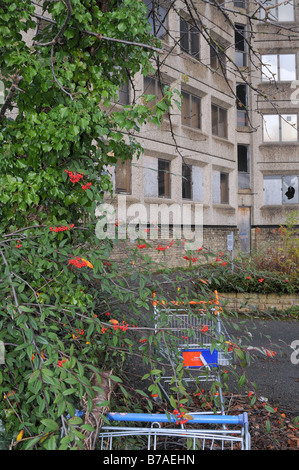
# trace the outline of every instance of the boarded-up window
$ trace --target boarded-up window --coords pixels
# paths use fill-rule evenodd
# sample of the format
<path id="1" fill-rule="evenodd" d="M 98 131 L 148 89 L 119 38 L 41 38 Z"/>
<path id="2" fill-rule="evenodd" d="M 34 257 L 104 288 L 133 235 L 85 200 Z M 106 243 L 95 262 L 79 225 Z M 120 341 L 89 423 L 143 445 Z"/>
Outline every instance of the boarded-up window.
<path id="1" fill-rule="evenodd" d="M 198 166 L 192 166 L 192 198 L 194 202 L 203 202 L 204 198 L 204 177 L 202 168 Z"/>
<path id="2" fill-rule="evenodd" d="M 127 161 L 123 162 L 119 158 L 116 166 L 115 169 L 115 192 L 118 193 L 130 193 L 131 191 L 131 165 L 130 161 L 126 160 Z"/>

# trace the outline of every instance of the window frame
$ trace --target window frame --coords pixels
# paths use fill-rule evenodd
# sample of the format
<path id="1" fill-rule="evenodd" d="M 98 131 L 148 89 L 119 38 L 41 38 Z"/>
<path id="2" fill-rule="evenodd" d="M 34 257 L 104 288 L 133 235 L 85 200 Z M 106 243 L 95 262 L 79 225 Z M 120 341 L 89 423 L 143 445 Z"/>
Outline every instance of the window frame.
<path id="1" fill-rule="evenodd" d="M 181 110 L 181 125 L 189 127 L 193 129 L 201 129 L 202 124 L 201 115 L 201 98 L 187 91 L 183 90 L 181 90 L 181 94 L 183 99 Z M 194 105 L 199 107 L 197 108 L 198 114 L 197 112 L 198 119 L 198 124 L 196 125 L 194 124 L 194 120 L 196 115 L 193 114 Z M 183 114 L 184 106 L 187 102 L 188 109 L 188 115 L 187 113 L 185 117 Z M 186 100 L 184 104 L 184 94 L 186 97 L 187 101 Z"/>
<path id="2" fill-rule="evenodd" d="M 298 115 L 297 113 L 291 114 L 292 113 L 284 114 L 286 113 L 283 113 L 279 114 L 263 114 L 262 117 L 263 142 L 264 143 L 268 144 L 269 143 L 291 143 L 298 142 Z M 296 127 L 292 126 L 297 131 L 297 135 L 296 140 L 286 140 L 282 138 L 283 136 L 283 123 L 285 123 L 284 116 L 295 116 L 296 118 Z M 265 139 L 266 130 L 265 129 L 265 117 L 267 116 L 278 117 L 278 126 L 277 124 L 278 135 L 279 139 L 277 140 Z"/>
<path id="3" fill-rule="evenodd" d="M 180 15 L 180 29 L 179 27 L 180 35 L 179 42 L 181 51 L 182 51 L 193 57 L 197 60 L 201 59 L 200 58 L 200 33 L 198 29 L 187 20 Z M 197 37 L 195 51 L 192 50 L 196 42 L 191 39 L 193 39 L 192 35 L 194 32 L 196 39 Z M 187 41 L 187 46 L 182 44 Z M 183 25 L 186 28 L 183 31 Z"/>
<path id="4" fill-rule="evenodd" d="M 226 74 L 226 56 L 225 52 L 221 49 L 222 46 L 223 50 L 225 46 L 222 44 L 219 45 L 213 38 L 212 40 L 213 44 L 210 44 L 210 68 L 216 71 L 220 70 L 223 74 Z"/>
<path id="5" fill-rule="evenodd" d="M 284 20 L 279 18 L 279 13 L 283 7 L 285 7 L 288 5 L 280 4 L 281 2 L 278 0 L 270 0 L 270 7 L 272 2 L 274 8 L 270 8 L 270 17 L 267 18 L 270 19 L 268 20 L 282 23 L 295 22 L 296 20 L 295 5 L 294 0 L 289 0 L 288 4 L 292 4 L 293 19 L 289 20 Z M 265 10 L 262 8 L 260 8 L 260 19 L 265 19 Z M 266 4 L 268 0 L 261 2 L 265 4 Z M 271 12 L 275 12 L 274 14 Z"/>
<path id="6" fill-rule="evenodd" d="M 246 84 L 242 83 L 237 83 L 236 86 L 236 96 L 237 118 L 237 127 L 246 127 L 248 126 L 248 122 L 249 120 L 247 107 L 248 103 L 248 87 Z M 242 100 L 241 102 L 241 98 L 238 94 L 238 87 L 240 90 L 240 87 L 244 87 L 244 98 L 245 103 L 244 104 Z"/>
<path id="7" fill-rule="evenodd" d="M 182 163 L 182 199 L 188 200 L 192 200 L 193 198 L 193 192 L 192 188 L 193 184 L 192 175 L 192 166 L 188 164 L 184 163 Z M 184 173 L 184 169 L 189 171 L 189 175 L 186 176 Z M 187 188 L 185 187 L 188 186 Z"/>
<path id="8" fill-rule="evenodd" d="M 247 67 L 248 63 L 248 49 L 246 39 L 246 25 L 236 23 L 235 26 L 235 63 L 237 67 Z M 243 49 L 237 48 L 237 45 L 241 43 L 241 40 L 243 44 L 244 42 L 244 47 Z M 238 40 L 237 35 L 238 33 L 239 35 L 242 39 Z M 242 60 L 239 60 L 238 57 L 242 57 Z M 238 31 L 243 31 L 243 35 L 241 32 Z"/>
<path id="9" fill-rule="evenodd" d="M 299 204 L 299 194 L 298 190 L 299 184 L 299 175 L 263 175 L 263 203 L 265 206 L 278 205 L 290 205 Z M 297 184 L 295 184 L 297 191 L 297 193 L 295 189 L 295 197 L 294 201 L 291 201 L 292 198 L 288 199 L 285 197 L 286 195 L 284 192 L 287 186 L 289 186 L 287 182 L 287 178 L 293 178 L 297 179 Z M 279 194 L 274 194 L 273 184 L 269 190 L 264 182 L 273 180 L 271 181 L 275 180 L 277 185 L 280 184 Z M 266 194 L 268 191 L 278 199 L 279 199 L 279 202 L 275 201 L 272 203 L 271 202 L 267 203 L 267 199 Z"/>
<path id="10" fill-rule="evenodd" d="M 152 30 L 152 34 L 156 37 L 160 39 L 165 39 L 165 37 L 168 33 L 169 22 L 168 13 L 167 9 L 163 5 L 157 4 L 155 0 L 145 0 L 144 2 L 147 8 L 147 17 L 148 21 L 151 26 Z"/>
<path id="11" fill-rule="evenodd" d="M 114 175 L 114 183 L 115 187 L 114 192 L 117 194 L 131 194 L 132 189 L 131 186 L 132 182 L 131 171 L 131 161 L 129 160 L 122 161 L 119 157 L 115 166 Z M 117 187 L 117 169 L 121 169 L 125 170 L 125 175 L 123 175 L 123 177 L 125 181 L 125 185 L 122 187 Z M 120 166 L 123 165 L 123 167 Z"/>
<path id="12" fill-rule="evenodd" d="M 158 170 L 157 174 L 158 188 L 158 197 L 161 198 L 171 198 L 171 183 L 170 172 L 171 162 L 168 160 L 158 158 Z M 164 186 L 164 190 L 162 192 L 161 190 L 162 182 Z M 168 169 L 160 167 L 164 165 L 169 168 Z"/>
<path id="13" fill-rule="evenodd" d="M 284 53 L 277 53 L 275 54 L 261 54 L 262 70 L 261 68 L 262 78 L 262 82 L 265 83 L 273 81 L 276 82 L 290 82 L 294 80 L 296 80 L 297 74 L 296 53 L 290 53 L 292 54 Z M 282 79 L 281 76 L 281 57 L 284 56 L 294 56 L 294 78 L 286 79 Z M 275 75 L 276 74 L 271 71 L 271 63 L 270 66 L 266 67 L 265 62 L 266 59 L 263 58 L 267 56 L 271 56 L 276 57 L 277 61 L 277 78 L 276 80 Z M 267 73 L 272 73 L 272 76 L 267 77 Z M 268 67 L 269 70 L 267 70 Z M 266 68 L 266 72 L 265 71 Z"/>
<path id="14" fill-rule="evenodd" d="M 212 135 L 216 137 L 227 139 L 228 139 L 228 111 L 227 109 L 216 104 L 212 103 L 211 106 L 211 117 L 212 131 Z M 220 112 L 224 112 L 225 114 L 225 131 L 224 135 L 220 135 L 219 132 L 220 121 L 219 116 Z M 214 129 L 215 125 L 213 123 L 213 109 L 217 110 L 217 122 L 216 126 L 217 128 L 217 132 L 215 133 L 213 129 Z"/>
<path id="15" fill-rule="evenodd" d="M 228 172 L 220 171 L 220 203 L 223 204 L 229 204 L 229 174 Z"/>

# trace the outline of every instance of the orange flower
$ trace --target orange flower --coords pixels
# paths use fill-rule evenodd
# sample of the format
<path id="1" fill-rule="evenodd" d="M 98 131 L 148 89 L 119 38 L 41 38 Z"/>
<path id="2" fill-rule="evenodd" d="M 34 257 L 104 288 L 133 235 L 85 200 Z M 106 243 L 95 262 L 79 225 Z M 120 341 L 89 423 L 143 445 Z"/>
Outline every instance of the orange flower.
<path id="1" fill-rule="evenodd" d="M 261 283 L 265 280 L 262 278 L 258 280 L 260 283 Z"/>

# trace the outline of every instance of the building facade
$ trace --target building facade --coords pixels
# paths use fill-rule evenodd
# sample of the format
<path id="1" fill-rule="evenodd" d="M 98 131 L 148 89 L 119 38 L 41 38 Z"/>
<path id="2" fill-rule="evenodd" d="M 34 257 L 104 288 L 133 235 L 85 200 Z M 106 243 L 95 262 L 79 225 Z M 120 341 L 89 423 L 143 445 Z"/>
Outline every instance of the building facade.
<path id="1" fill-rule="evenodd" d="M 172 2 L 172 9 L 166 1 L 156 5 L 147 1 L 149 17 L 154 33 L 162 40 L 164 51 L 160 56 L 155 76 L 135 76 L 134 93 L 137 101 L 145 94 L 156 95 L 151 105 L 163 98 L 163 85 L 178 88 L 183 98 L 181 109 L 176 105 L 167 113 L 160 129 L 150 123 L 143 127 L 138 137 L 144 149 L 142 159 L 118 165 L 113 172 L 115 200 L 121 195 L 125 197 L 127 205 L 140 203 L 147 207 L 163 204 L 167 209 L 156 222 L 161 225 L 168 223 L 168 212 L 173 204 L 190 209 L 193 216 L 192 223 L 196 225 L 195 212 L 197 205 L 203 205 L 203 246 L 214 251 L 227 251 L 227 235 L 234 232 L 234 249 L 247 253 L 270 241 L 277 245 L 279 224 L 283 224 L 288 213 L 299 208 L 298 189 L 299 162 L 297 118 L 299 101 L 295 99 L 297 83 L 298 42 L 296 34 L 298 12 L 292 0 L 281 3 L 265 2 L 265 9 L 255 3 L 236 0 L 231 2 L 196 2 L 197 9 L 190 13 L 185 2 Z M 131 90 L 125 86 L 119 95 L 119 104 L 129 104 Z M 148 209 L 147 224 L 153 223 Z"/>

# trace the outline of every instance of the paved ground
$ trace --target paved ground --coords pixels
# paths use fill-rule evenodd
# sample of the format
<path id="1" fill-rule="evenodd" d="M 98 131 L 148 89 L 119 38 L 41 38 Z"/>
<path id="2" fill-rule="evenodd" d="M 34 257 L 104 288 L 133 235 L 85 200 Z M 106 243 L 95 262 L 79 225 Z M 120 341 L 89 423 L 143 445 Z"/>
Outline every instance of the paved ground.
<path id="1" fill-rule="evenodd" d="M 251 364 L 246 370 L 246 374 L 258 387 L 258 394 L 268 399 L 272 407 L 278 405 L 281 410 L 299 413 L 299 321 L 281 320 L 274 320 L 247 320 L 242 328 L 242 335 L 246 328 L 252 334 L 251 345 L 259 348 L 264 347 L 268 348 L 277 353 L 273 358 L 269 358 L 258 352 L 254 353 Z M 292 341 L 298 341 L 295 352 L 291 347 Z M 298 363 L 294 364 L 294 358 Z"/>

